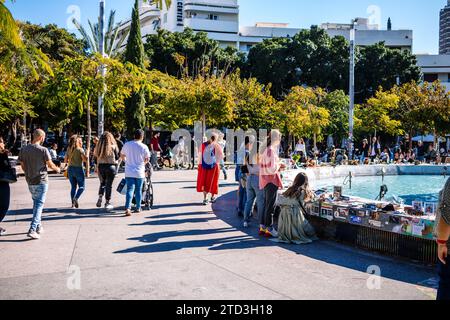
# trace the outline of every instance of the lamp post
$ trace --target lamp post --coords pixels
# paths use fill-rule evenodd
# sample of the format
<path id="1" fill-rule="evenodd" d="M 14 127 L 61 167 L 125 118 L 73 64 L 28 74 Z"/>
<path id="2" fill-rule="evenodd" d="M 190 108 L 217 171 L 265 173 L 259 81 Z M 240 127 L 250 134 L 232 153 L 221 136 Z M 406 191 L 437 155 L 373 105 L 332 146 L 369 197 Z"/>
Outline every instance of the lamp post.
<path id="1" fill-rule="evenodd" d="M 104 47 L 105 43 L 105 0 L 100 0 L 99 25 L 99 52 L 102 57 L 106 56 L 105 55 L 105 51 Z M 104 133 L 104 94 L 105 90 L 104 89 L 99 93 L 98 100 L 98 137 Z M 106 73 L 106 69 L 105 69 L 104 65 L 101 65 L 100 70 L 102 77 L 105 77 Z"/>
<path id="2" fill-rule="evenodd" d="M 349 158 L 353 160 L 354 139 L 353 135 L 354 127 L 354 113 L 355 91 L 355 33 L 355 29 L 356 21 L 352 20 L 350 32 L 350 60 L 349 95 L 350 99 L 349 112 L 349 137 L 348 142 Z"/>

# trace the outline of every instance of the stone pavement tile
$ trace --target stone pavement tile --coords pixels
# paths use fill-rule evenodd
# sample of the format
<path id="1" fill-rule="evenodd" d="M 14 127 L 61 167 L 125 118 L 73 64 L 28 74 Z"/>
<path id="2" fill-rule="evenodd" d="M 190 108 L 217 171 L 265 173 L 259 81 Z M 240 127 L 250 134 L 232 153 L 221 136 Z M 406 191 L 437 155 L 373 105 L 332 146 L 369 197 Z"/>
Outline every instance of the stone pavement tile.
<path id="1" fill-rule="evenodd" d="M 331 299 L 335 300 L 360 299 L 381 299 L 398 300 L 409 299 L 413 300 L 430 298 L 421 291 L 413 288 L 411 284 L 385 278 L 382 278 L 380 290 L 369 290 L 367 285 L 370 275 L 364 272 L 326 263 L 300 255 L 295 256 L 291 253 L 285 253 L 273 248 L 267 248 L 265 254 L 250 252 L 237 252 L 201 257 L 203 259 L 232 272 L 261 284 L 294 299 Z"/>
<path id="2" fill-rule="evenodd" d="M 8 236 L 0 237 L 0 278 L 6 278 L 41 274 L 59 272 L 64 272 L 68 267 L 72 258 L 73 250 L 79 230 L 79 226 L 57 226 L 45 227 L 45 232 L 40 240 L 28 240 L 26 235 L 27 229 L 24 229 L 20 226 L 8 226 Z"/>
<path id="3" fill-rule="evenodd" d="M 134 264 L 107 268 L 81 269 L 80 274 L 80 280 L 81 290 L 69 290 L 67 284 L 74 285 L 73 274 L 59 273 L 7 279 L 0 279 L 0 299 L 132 299 L 209 300 L 215 299 L 232 300 L 249 300 L 288 299 L 288 297 L 279 294 L 267 288 L 199 259 L 193 258 L 181 260 Z"/>

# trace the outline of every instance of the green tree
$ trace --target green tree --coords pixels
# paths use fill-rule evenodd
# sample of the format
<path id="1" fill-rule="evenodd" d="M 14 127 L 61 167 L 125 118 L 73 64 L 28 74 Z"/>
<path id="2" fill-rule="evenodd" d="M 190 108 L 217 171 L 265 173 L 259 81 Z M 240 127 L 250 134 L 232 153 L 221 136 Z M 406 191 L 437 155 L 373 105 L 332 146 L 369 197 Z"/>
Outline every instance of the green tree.
<path id="1" fill-rule="evenodd" d="M 174 111 L 185 119 L 183 124 L 188 125 L 193 125 L 195 121 L 201 120 L 204 134 L 206 129 L 206 124 L 216 126 L 229 123 L 232 115 L 232 98 L 229 90 L 224 87 L 223 79 L 213 76 L 204 77 L 200 76 L 196 78 L 186 78 L 179 82 L 179 87 L 172 91 L 169 98 L 168 104 Z"/>
<path id="2" fill-rule="evenodd" d="M 383 42 L 377 44 L 361 48 L 359 48 L 359 58 L 356 67 L 356 101 L 361 104 L 374 95 L 380 86 L 385 90 L 389 90 L 395 86 L 398 80 L 402 83 L 407 83 L 413 81 L 419 82 L 421 75 L 420 67 L 418 67 L 416 58 L 410 51 L 387 48 Z"/>
<path id="3" fill-rule="evenodd" d="M 92 130 L 92 116 L 95 116 L 95 105 L 97 101 L 96 96 L 106 83 L 108 89 L 105 94 L 105 108 L 112 128 L 115 124 L 119 128 L 125 124 L 119 122 L 124 120 L 125 110 L 124 99 L 128 97 L 133 90 L 140 90 L 145 78 L 138 68 L 130 64 L 126 67 L 116 60 L 95 56 L 91 58 L 80 57 L 74 58 L 66 58 L 55 71 L 55 76 L 51 78 L 41 90 L 39 98 L 48 105 L 55 127 L 67 125 L 72 127 L 72 131 L 79 132 L 79 128 L 74 127 L 82 118 L 86 123 L 85 128 L 87 132 L 87 150 L 90 150 L 90 146 Z M 104 78 L 100 72 L 100 65 L 108 67 L 108 72 Z"/>
<path id="4" fill-rule="evenodd" d="M 227 89 L 231 91 L 233 102 L 233 113 L 232 122 L 235 128 L 246 130 L 253 128 L 254 129 L 267 129 L 274 128 L 278 121 L 279 113 L 278 103 L 272 96 L 270 92 L 270 85 L 266 86 L 259 83 L 255 78 L 243 79 L 241 78 L 239 73 L 234 73 L 226 78 L 224 84 Z"/>
<path id="5" fill-rule="evenodd" d="M 326 93 L 323 89 L 319 88 L 314 89 L 309 87 L 301 87 L 297 86 L 292 88 L 292 90 L 283 102 L 285 115 L 284 119 L 285 123 L 285 128 L 289 134 L 292 134 L 297 137 L 306 137 L 313 138 L 315 149 L 317 146 L 317 142 L 323 140 L 324 129 L 330 125 L 330 113 L 324 106 L 324 100 Z"/>
<path id="6" fill-rule="evenodd" d="M 290 51 L 290 47 L 291 39 L 281 38 L 274 38 L 272 39 L 267 39 L 253 47 L 250 51 L 248 57 L 243 73 L 245 77 L 255 77 L 261 83 L 266 85 L 271 84 L 272 93 L 278 100 L 285 96 L 293 86 L 299 83 L 299 73 L 296 72 L 296 65 Z"/>
<path id="7" fill-rule="evenodd" d="M 0 36 L 4 38 L 4 42 L 5 41 L 9 43 L 16 48 L 24 47 L 20 36 L 20 32 L 17 24 L 11 13 L 8 9 L 5 4 L 5 0 L 0 0 Z"/>
<path id="8" fill-rule="evenodd" d="M 330 114 L 330 122 L 329 126 L 325 130 L 326 135 L 332 135 L 339 140 L 348 137 L 349 127 L 348 128 L 349 110 L 349 96 L 345 94 L 345 92 L 341 90 L 337 90 L 327 94 L 323 100 L 323 107 L 327 109 Z"/>
<path id="9" fill-rule="evenodd" d="M 145 67 L 145 54 L 141 34 L 141 29 L 139 13 L 139 1 L 135 0 L 135 4 L 133 9 L 132 16 L 131 27 L 124 57 L 126 62 L 128 62 L 143 70 Z M 135 129 L 142 129 L 146 126 L 145 105 L 146 105 L 145 98 L 145 92 L 141 90 L 132 93 L 130 97 L 125 100 L 127 123 L 127 134 L 129 138 L 131 138 Z"/>
<path id="10" fill-rule="evenodd" d="M 217 73 L 223 71 L 228 73 L 239 67 L 244 58 L 242 54 L 239 53 L 236 48 L 229 47 L 225 48 L 221 48 L 219 42 L 208 37 L 207 33 L 203 32 L 195 32 L 188 28 L 181 32 L 171 32 L 164 30 L 159 30 L 157 34 L 148 36 L 145 46 L 145 50 L 147 55 L 151 62 L 151 67 L 174 76 L 179 77 L 188 75 L 194 77 L 204 70 L 206 65 L 210 65 L 209 70 L 212 74 L 215 70 Z"/>
<path id="11" fill-rule="evenodd" d="M 367 100 L 365 104 L 356 108 L 355 116 L 361 120 L 359 130 L 365 133 L 374 133 L 375 137 L 379 131 L 392 135 L 402 134 L 404 132 L 400 121 L 395 119 L 393 115 L 399 107 L 399 98 L 396 94 L 389 91 L 384 91 L 380 88 L 376 93 L 375 96 Z"/>

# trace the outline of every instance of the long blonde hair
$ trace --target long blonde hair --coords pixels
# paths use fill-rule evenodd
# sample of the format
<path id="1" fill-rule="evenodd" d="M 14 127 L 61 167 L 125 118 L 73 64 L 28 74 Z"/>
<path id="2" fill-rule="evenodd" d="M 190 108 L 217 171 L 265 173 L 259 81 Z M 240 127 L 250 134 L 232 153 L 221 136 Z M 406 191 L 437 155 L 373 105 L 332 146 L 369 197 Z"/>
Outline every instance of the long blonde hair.
<path id="1" fill-rule="evenodd" d="M 95 151 L 94 153 L 98 160 L 100 158 L 112 157 L 114 154 L 114 149 L 116 145 L 117 147 L 117 143 L 113 135 L 109 132 L 105 132 L 100 138 L 99 141 L 96 146 Z"/>

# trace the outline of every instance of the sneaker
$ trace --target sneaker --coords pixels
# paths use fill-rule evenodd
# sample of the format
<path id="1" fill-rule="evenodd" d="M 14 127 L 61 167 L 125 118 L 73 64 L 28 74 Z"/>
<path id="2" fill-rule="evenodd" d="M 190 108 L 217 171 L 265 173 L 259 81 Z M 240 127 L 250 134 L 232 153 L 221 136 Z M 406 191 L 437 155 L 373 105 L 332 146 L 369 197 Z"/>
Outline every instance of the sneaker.
<path id="1" fill-rule="evenodd" d="M 112 211 L 114 210 L 114 206 L 109 202 L 108 201 L 105 205 L 105 208 L 107 212 Z"/>
<path id="2" fill-rule="evenodd" d="M 136 214 L 142 213 L 142 208 L 138 208 L 140 209 L 136 208 L 133 212 L 134 213 L 138 213 Z"/>
<path id="3" fill-rule="evenodd" d="M 207 200 L 208 199 L 204 200 L 202 204 L 205 206 L 208 205 L 209 201 Z"/>
<path id="4" fill-rule="evenodd" d="M 248 228 L 249 226 L 248 222 L 244 222 L 243 226 L 244 228 Z"/>
<path id="5" fill-rule="evenodd" d="M 72 208 L 79 208 L 79 204 L 77 199 L 74 199 L 73 201 Z"/>
<path id="6" fill-rule="evenodd" d="M 279 235 L 276 229 L 275 231 L 275 228 L 271 228 L 269 231 L 272 237 L 277 238 L 278 238 Z"/>
<path id="7" fill-rule="evenodd" d="M 266 231 L 266 229 L 262 227 L 260 227 L 259 232 L 259 236 L 261 236 L 265 235 Z"/>
<path id="8" fill-rule="evenodd" d="M 44 229 L 41 225 L 37 227 L 36 232 L 36 233 L 40 235 L 44 233 Z"/>
<path id="9" fill-rule="evenodd" d="M 125 212 L 125 216 L 128 217 L 130 217 L 132 214 L 130 209 L 127 209 Z"/>
<path id="10" fill-rule="evenodd" d="M 34 240 L 36 240 L 40 239 L 40 235 L 35 231 L 30 230 L 28 234 L 26 235 L 30 238 Z"/>
<path id="11" fill-rule="evenodd" d="M 99 198 L 96 204 L 97 208 L 101 208 L 102 206 L 102 197 L 99 197 Z"/>
<path id="12" fill-rule="evenodd" d="M 264 237 L 269 238 L 273 237 L 272 236 L 272 234 L 269 229 L 266 229 L 264 235 Z"/>
<path id="13" fill-rule="evenodd" d="M 217 200 L 217 198 L 216 197 L 212 197 L 210 201 L 211 203 L 215 203 Z"/>
<path id="14" fill-rule="evenodd" d="M 7 233 L 6 229 L 0 227 L 0 236 L 3 236 L 7 234 Z"/>

